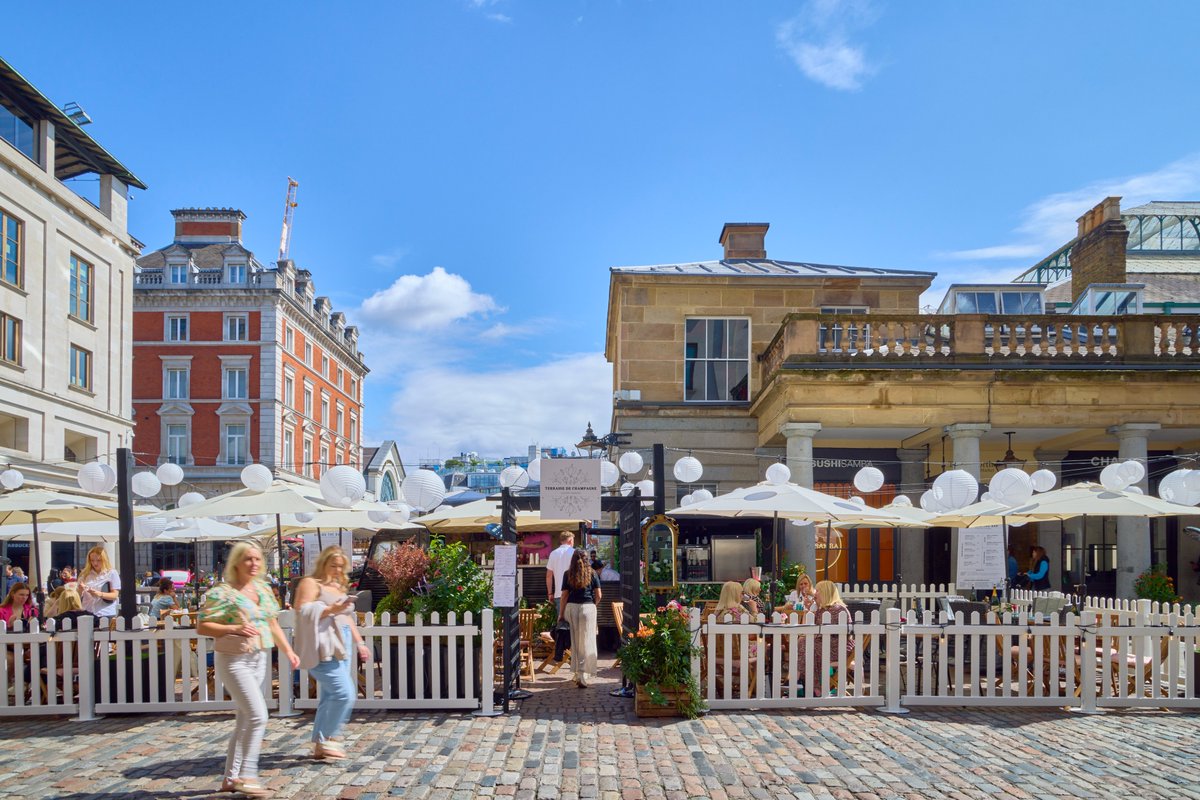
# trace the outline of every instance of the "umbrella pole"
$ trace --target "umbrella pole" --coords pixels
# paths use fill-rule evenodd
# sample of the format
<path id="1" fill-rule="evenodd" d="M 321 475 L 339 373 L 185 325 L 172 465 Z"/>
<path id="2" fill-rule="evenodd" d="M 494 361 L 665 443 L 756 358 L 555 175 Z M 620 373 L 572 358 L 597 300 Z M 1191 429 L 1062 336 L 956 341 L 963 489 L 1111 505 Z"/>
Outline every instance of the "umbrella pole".
<path id="1" fill-rule="evenodd" d="M 1006 517 L 1002 515 L 1003 545 L 1002 560 L 1004 565 L 1003 598 L 1004 603 L 1008 603 L 1010 598 L 1010 580 L 1008 567 L 1009 531 L 1007 524 Z"/>
<path id="2" fill-rule="evenodd" d="M 31 571 L 33 575 L 34 583 L 34 593 L 40 610 L 44 601 L 44 593 L 42 589 L 42 579 L 41 572 L 42 566 L 40 556 L 40 544 L 38 526 L 38 511 L 31 511 L 33 540 L 32 565 Z"/>
<path id="3" fill-rule="evenodd" d="M 831 532 L 831 520 L 827 520 L 827 526 L 825 542 L 824 565 L 824 579 L 829 581 L 829 556 Z"/>
<path id="4" fill-rule="evenodd" d="M 281 514 L 276 514 L 277 546 L 277 554 L 279 562 L 278 566 L 279 594 L 281 605 L 286 605 L 287 595 L 287 589 L 284 579 L 284 547 L 282 539 L 281 518 Z"/>
<path id="5" fill-rule="evenodd" d="M 897 608 L 900 608 L 902 573 L 902 550 L 900 546 L 900 528 L 893 528 L 893 548 L 895 563 L 894 576 L 896 587 L 896 594 Z"/>
<path id="6" fill-rule="evenodd" d="M 199 539 L 193 539 L 193 591 L 194 595 L 193 600 L 195 606 L 199 609 L 199 589 L 200 585 L 199 574 L 199 547 L 198 545 Z"/>

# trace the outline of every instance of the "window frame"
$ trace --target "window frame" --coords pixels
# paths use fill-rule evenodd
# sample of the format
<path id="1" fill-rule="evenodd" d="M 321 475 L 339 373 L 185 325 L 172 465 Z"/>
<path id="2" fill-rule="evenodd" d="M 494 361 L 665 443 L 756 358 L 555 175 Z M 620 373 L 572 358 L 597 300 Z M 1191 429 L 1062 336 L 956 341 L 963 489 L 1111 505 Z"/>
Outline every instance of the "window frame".
<path id="1" fill-rule="evenodd" d="M 4 312 L 0 312 L 0 361 L 12 365 L 20 367 L 23 362 L 23 327 L 22 320 Z M 11 359 L 6 356 L 11 348 L 15 357 Z M 13 335 L 10 339 L 9 330 L 10 323 L 13 327 Z M 15 338 L 15 343 L 11 340 Z"/>
<path id="2" fill-rule="evenodd" d="M 313 363 L 313 347 L 311 341 L 305 341 L 304 346 L 304 351 L 303 360 L 305 365 L 311 368 Z"/>
<path id="3" fill-rule="evenodd" d="M 313 413 L 314 391 L 312 385 L 306 383 L 303 390 L 303 401 L 302 412 L 304 417 L 308 419 L 313 419 Z"/>
<path id="4" fill-rule="evenodd" d="M 24 150 L 14 132 L 14 140 L 0 132 L 0 138 L 33 162 L 39 163 L 42 148 L 38 120 L 34 116 L 18 106 L 6 97 L 0 97 L 0 107 L 16 121 L 24 123 L 29 129 L 29 151 Z"/>
<path id="5" fill-rule="evenodd" d="M 189 463 L 190 453 L 190 425 L 186 422 L 181 421 L 177 422 L 169 421 L 164 424 L 164 446 L 163 450 L 165 463 L 174 463 L 181 466 L 185 466 Z M 182 439 L 183 453 L 177 458 L 172 452 L 172 442 L 178 439 Z M 173 437 L 171 428 L 183 428 L 182 437 Z"/>
<path id="6" fill-rule="evenodd" d="M 244 421 L 222 423 L 222 438 L 224 462 L 226 466 L 243 466 L 251 463 L 250 459 L 249 444 L 250 435 L 248 422 Z M 241 460 L 235 460 L 234 455 L 235 448 L 232 447 L 231 430 L 235 428 L 243 429 L 241 436 L 242 442 L 241 447 L 243 451 Z"/>
<path id="7" fill-rule="evenodd" d="M 167 263 L 167 274 L 166 278 L 169 285 L 186 285 L 189 283 L 190 273 L 189 265 L 186 263 Z M 182 279 L 176 280 L 177 269 Z"/>
<path id="8" fill-rule="evenodd" d="M 94 299 L 95 265 L 72 252 L 69 256 L 69 299 L 68 314 L 73 318 L 90 324 L 94 323 Z M 81 301 L 78 290 L 81 283 L 80 274 L 86 270 L 86 297 L 82 301 L 85 307 L 83 314 L 79 313 Z"/>
<path id="9" fill-rule="evenodd" d="M 163 400 L 186 400 L 190 399 L 190 366 L 182 366 L 178 364 L 164 364 L 163 368 L 164 372 L 163 395 Z M 182 393 L 177 395 L 172 393 L 172 373 L 182 373 L 183 377 L 182 382 Z"/>
<path id="10" fill-rule="evenodd" d="M 169 342 L 190 342 L 190 314 L 164 314 L 164 341 Z M 172 331 L 173 323 L 177 323 L 182 322 L 183 334 L 182 338 L 174 337 Z"/>
<path id="11" fill-rule="evenodd" d="M 87 349 L 73 343 L 69 343 L 69 386 L 90 392 L 93 384 L 93 353 Z M 79 381 L 79 371 L 81 364 L 84 371 L 83 382 Z"/>
<path id="12" fill-rule="evenodd" d="M 222 365 L 222 399 L 229 400 L 249 400 L 249 367 L 242 364 Z M 241 373 L 241 386 L 242 394 L 238 395 L 230 392 L 230 378 Z"/>
<path id="13" fill-rule="evenodd" d="M 226 313 L 224 316 L 224 324 L 223 329 L 224 341 L 229 342 L 249 342 L 249 314 L 244 312 L 237 313 Z M 231 325 L 236 322 L 240 322 L 242 326 L 242 338 L 237 338 L 231 337 Z"/>
<path id="14" fill-rule="evenodd" d="M 286 427 L 281 433 L 281 468 L 294 471 L 294 452 L 295 436 L 294 431 Z"/>
<path id="15" fill-rule="evenodd" d="M 748 403 L 751 395 L 753 343 L 752 339 L 753 327 L 751 318 L 747 316 L 718 316 L 699 315 L 685 317 L 684 324 L 683 359 L 684 363 L 683 400 L 686 404 L 703 405 L 735 405 Z M 696 321 L 706 322 L 703 341 L 707 344 L 709 338 L 708 329 L 708 322 L 744 323 L 746 349 L 745 358 L 713 358 L 706 356 L 688 356 L 688 324 Z M 725 364 L 727 384 L 728 382 L 728 365 L 732 363 L 744 363 L 746 370 L 746 381 L 745 397 L 740 399 L 707 398 L 707 380 L 703 379 L 705 397 L 702 399 L 688 398 L 689 365 L 700 367 L 711 362 Z M 728 345 L 731 335 L 727 330 L 726 339 Z"/>
<path id="16" fill-rule="evenodd" d="M 0 279 L 3 283 L 24 290 L 24 264 L 25 224 L 23 219 L 12 214 L 6 209 L 0 206 L 0 252 Z M 9 239 L 8 230 L 10 222 L 15 222 L 17 227 L 15 270 L 16 272 L 15 281 L 8 280 L 7 275 L 8 259 L 7 255 Z"/>
<path id="17" fill-rule="evenodd" d="M 226 279 L 228 284 L 245 284 L 247 276 L 247 264 L 243 263 L 228 264 L 226 270 Z M 240 271 L 240 278 L 235 278 L 235 270 Z"/>

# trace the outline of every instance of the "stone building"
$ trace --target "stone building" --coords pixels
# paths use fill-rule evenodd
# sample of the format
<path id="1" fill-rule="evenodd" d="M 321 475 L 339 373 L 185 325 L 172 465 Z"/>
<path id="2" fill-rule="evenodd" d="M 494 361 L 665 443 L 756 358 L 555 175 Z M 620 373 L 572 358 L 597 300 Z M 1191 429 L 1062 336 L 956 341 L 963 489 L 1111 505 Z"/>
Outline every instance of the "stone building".
<path id="1" fill-rule="evenodd" d="M 771 462 L 785 458 L 797 482 L 848 496 L 856 469 L 870 463 L 884 471 L 886 485 L 867 501 L 882 504 L 901 492 L 914 500 L 941 471 L 961 466 L 985 482 L 998 468 L 1014 463 L 1051 468 L 1071 482 L 1094 476 L 1113 457 L 1146 459 L 1150 484 L 1200 447 L 1200 379 L 1196 316 L 1135 313 L 1129 302 L 1116 304 L 1112 292 L 1126 285 L 1127 232 L 1115 197 L 1083 216 L 1068 266 L 1053 281 L 1074 274 L 1072 300 L 1089 304 L 1058 308 L 1052 300 L 1062 288 L 1035 282 L 952 287 L 939 314 L 919 313 L 917 300 L 935 276 L 925 272 L 818 265 L 767 258 L 764 224 L 726 224 L 720 236 L 725 256 L 718 261 L 611 269 L 606 354 L 615 369 L 613 430 L 632 435 L 631 448 L 644 449 L 659 441 L 671 449 L 670 462 L 691 450 L 706 466 L 700 482 L 682 487 L 668 477 L 668 503 L 699 486 L 719 493 L 756 482 Z M 1192 546 L 1180 533 L 1184 521 L 1173 519 L 1152 524 L 1095 520 L 1027 526 L 1013 534 L 1017 548 L 1041 542 L 1052 555 L 1056 586 L 1089 582 L 1089 590 L 1129 594 L 1134 576 L 1154 559 L 1183 579 Z M 831 577 L 858 582 L 891 581 L 901 559 L 904 582 L 952 580 L 952 531 L 900 532 L 864 529 L 847 532 L 832 549 Z M 787 527 L 788 556 L 822 572 L 811 529 Z M 1170 257 L 1200 275 L 1200 251 L 1193 237 Z"/>

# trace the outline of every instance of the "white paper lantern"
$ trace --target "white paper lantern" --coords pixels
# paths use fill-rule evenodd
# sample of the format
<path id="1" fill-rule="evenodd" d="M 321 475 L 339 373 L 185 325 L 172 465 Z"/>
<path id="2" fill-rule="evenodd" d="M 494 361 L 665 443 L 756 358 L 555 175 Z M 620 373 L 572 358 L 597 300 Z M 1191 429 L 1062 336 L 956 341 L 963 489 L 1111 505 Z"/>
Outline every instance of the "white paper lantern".
<path id="1" fill-rule="evenodd" d="M 1054 472 L 1048 469 L 1039 469 L 1033 473 L 1030 477 L 1032 487 L 1035 492 L 1044 492 L 1053 489 L 1057 481 L 1057 477 Z"/>
<path id="2" fill-rule="evenodd" d="M 919 504 L 922 509 L 929 512 L 936 512 L 935 501 L 932 490 L 927 490 L 922 493 L 919 499 Z"/>
<path id="3" fill-rule="evenodd" d="M 673 468 L 674 477 L 679 481 L 683 483 L 691 483 L 697 481 L 702 477 L 703 471 L 703 467 L 700 461 L 692 456 L 684 456 L 677 461 Z"/>
<path id="4" fill-rule="evenodd" d="M 302 525 L 310 523 L 315 519 L 315 514 L 311 512 L 300 512 L 295 514 L 294 513 L 294 518 L 297 523 Z"/>
<path id="5" fill-rule="evenodd" d="M 1146 475 L 1146 471 L 1144 466 L 1141 462 L 1134 459 L 1130 459 L 1120 463 L 1120 472 L 1126 480 L 1128 485 L 1140 483 Z"/>
<path id="6" fill-rule="evenodd" d="M 441 477 L 431 470 L 421 469 L 405 477 L 401 486 L 401 490 L 408 505 L 415 509 L 429 511 L 437 507 L 445 497 L 445 486 Z"/>
<path id="7" fill-rule="evenodd" d="M 1033 486 L 1029 475 L 1022 470 L 1010 467 L 999 471 L 994 475 L 989 483 L 989 489 L 992 500 L 1003 505 L 1014 506 L 1027 502 L 1033 496 Z"/>
<path id="8" fill-rule="evenodd" d="M 938 498 L 945 510 L 957 510 L 975 502 L 979 491 L 979 485 L 974 476 L 962 469 L 958 469 L 945 472 L 938 476 L 934 483 L 935 489 L 941 488 L 943 494 Z"/>
<path id="9" fill-rule="evenodd" d="M 773 463 L 766 468 L 765 477 L 768 482 L 774 485 L 781 485 L 790 482 L 791 473 L 790 469 L 786 464 L 780 463 Z"/>
<path id="10" fill-rule="evenodd" d="M 19 488 L 23 485 L 24 477 L 22 473 L 17 469 L 9 468 L 0 473 L 0 483 L 6 490 L 14 490 Z"/>
<path id="11" fill-rule="evenodd" d="M 1140 487 L 1133 485 L 1126 487 L 1125 491 L 1133 494 L 1144 495 L 1143 491 Z"/>
<path id="12" fill-rule="evenodd" d="M 1184 505 L 1195 505 L 1200 503 L 1200 492 L 1194 492 L 1188 489 L 1188 478 L 1196 471 L 1185 469 L 1178 469 L 1169 473 L 1160 480 L 1158 491 L 1161 498 L 1168 501 Z"/>
<path id="13" fill-rule="evenodd" d="M 897 495 L 892 501 L 892 505 L 899 507 L 912 507 L 912 501 L 905 495 Z"/>
<path id="14" fill-rule="evenodd" d="M 857 490 L 864 493 L 872 493 L 879 490 L 884 485 L 884 476 L 881 470 L 872 466 L 868 466 L 860 469 L 854 476 L 853 483 Z"/>
<path id="15" fill-rule="evenodd" d="M 406 504 L 398 501 L 394 501 L 388 504 L 391 509 L 389 520 L 392 524 L 399 525 L 405 524 L 409 521 L 411 514 L 411 508 Z"/>
<path id="16" fill-rule="evenodd" d="M 618 460 L 618 464 L 621 471 L 627 474 L 631 474 L 639 472 L 644 467 L 644 460 L 640 453 L 634 451 L 630 451 L 622 454 Z"/>
<path id="17" fill-rule="evenodd" d="M 992 496 L 990 492 L 986 491 L 980 495 L 980 501 L 983 502 L 992 500 Z"/>
<path id="18" fill-rule="evenodd" d="M 636 487 L 635 483 L 629 482 L 623 482 L 620 488 L 620 494 L 623 496 L 630 496 Z"/>
<path id="19" fill-rule="evenodd" d="M 606 488 L 612 487 L 620 480 L 620 471 L 617 466 L 610 461 L 605 460 L 600 463 L 600 475 L 601 485 Z"/>
<path id="20" fill-rule="evenodd" d="M 269 468 L 261 464 L 250 464 L 241 471 L 241 481 L 248 490 L 256 492 L 263 492 L 270 488 L 273 482 L 273 474 Z"/>
<path id="21" fill-rule="evenodd" d="M 252 515 L 248 517 L 248 519 L 251 525 L 257 528 L 264 526 L 268 521 L 267 515 Z"/>
<path id="22" fill-rule="evenodd" d="M 82 466 L 77 474 L 77 482 L 81 489 L 87 492 L 94 493 L 101 493 L 105 492 L 106 476 L 101 464 L 97 462 L 92 462 Z"/>
<path id="23" fill-rule="evenodd" d="M 158 536 L 164 532 L 173 521 L 165 517 L 151 514 L 144 516 L 135 519 L 135 530 L 146 538 L 153 538 Z"/>
<path id="24" fill-rule="evenodd" d="M 1128 484 L 1120 464 L 1114 462 L 1104 467 L 1100 474 L 1100 482 L 1103 487 L 1111 491 L 1119 491 L 1125 488 Z"/>
<path id="25" fill-rule="evenodd" d="M 690 494 L 683 496 L 680 501 L 682 507 L 686 507 L 691 505 L 695 502 L 695 498 Z"/>
<path id="26" fill-rule="evenodd" d="M 163 486 L 175 486 L 182 482 L 184 478 L 184 474 L 183 469 L 179 465 L 172 462 L 168 462 L 160 465 L 156 470 L 155 475 Z"/>
<path id="27" fill-rule="evenodd" d="M 198 492 L 187 492 L 179 497 L 177 504 L 177 508 L 185 508 L 204 501 L 204 496 Z"/>
<path id="28" fill-rule="evenodd" d="M 154 473 L 146 471 L 133 475 L 130 486 L 133 492 L 142 497 L 150 497 L 156 495 L 161 489 L 161 483 Z"/>
<path id="29" fill-rule="evenodd" d="M 364 496 L 366 491 L 365 477 L 356 468 L 348 465 L 338 465 L 327 470 L 322 474 L 319 486 L 322 496 L 328 504 L 343 508 L 350 508 Z"/>
<path id="30" fill-rule="evenodd" d="M 1188 491 L 1196 494 L 1200 494 L 1200 470 L 1188 470 L 1188 471 L 1184 478 L 1184 484 Z"/>
<path id="31" fill-rule="evenodd" d="M 389 511 L 372 509 L 368 511 L 368 516 L 371 521 L 375 523 L 382 524 L 388 522 L 391 515 Z"/>
<path id="32" fill-rule="evenodd" d="M 529 462 L 528 466 L 526 468 L 527 473 L 532 480 L 540 482 L 541 470 L 541 463 L 542 459 L 539 457 Z"/>
<path id="33" fill-rule="evenodd" d="M 102 492 L 105 493 L 111 492 L 115 488 L 117 481 L 117 475 L 115 469 L 108 464 L 102 463 L 100 466 L 104 472 L 106 481 Z"/>
<path id="34" fill-rule="evenodd" d="M 849 501 L 857 506 L 865 508 L 866 504 L 865 500 L 860 496 L 855 495 L 850 497 Z"/>
<path id="35" fill-rule="evenodd" d="M 527 471 L 519 466 L 513 465 L 507 467 L 502 470 L 499 477 L 500 485 L 503 487 L 519 491 L 527 487 L 530 481 L 530 477 Z"/>
<path id="36" fill-rule="evenodd" d="M 696 502 L 700 502 L 713 499 L 713 494 L 710 490 L 704 489 L 698 489 L 691 493 Z"/>
<path id="37" fill-rule="evenodd" d="M 654 494 L 654 481 L 648 479 L 637 482 L 636 486 L 640 490 L 643 501 L 647 499 L 653 500 Z"/>

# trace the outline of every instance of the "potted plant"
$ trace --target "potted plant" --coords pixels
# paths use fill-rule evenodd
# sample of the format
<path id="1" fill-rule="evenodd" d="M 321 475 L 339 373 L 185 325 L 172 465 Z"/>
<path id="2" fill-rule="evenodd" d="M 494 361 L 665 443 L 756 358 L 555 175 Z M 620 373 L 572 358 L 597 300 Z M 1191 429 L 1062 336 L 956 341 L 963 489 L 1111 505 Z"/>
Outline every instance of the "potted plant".
<path id="1" fill-rule="evenodd" d="M 379 603 L 376 610 L 379 615 L 385 612 L 391 613 L 394 619 L 399 613 L 407 612 L 412 602 L 414 589 L 425 577 L 429 567 L 429 554 L 412 542 L 404 542 L 390 549 L 372 563 L 372 567 L 381 574 L 389 592 Z"/>
<path id="2" fill-rule="evenodd" d="M 623 675 L 636 685 L 635 712 L 638 716 L 682 716 L 693 719 L 703 710 L 699 688 L 691 670 L 691 659 L 698 649 L 692 642 L 687 609 L 673 601 L 649 614 L 636 634 L 628 639 L 618 651 L 618 659 Z"/>
<path id="3" fill-rule="evenodd" d="M 1182 599 L 1175 590 L 1172 579 L 1166 574 L 1164 565 L 1160 563 L 1154 565 L 1139 575 L 1135 582 L 1134 589 L 1137 598 L 1168 604 L 1178 603 Z"/>

